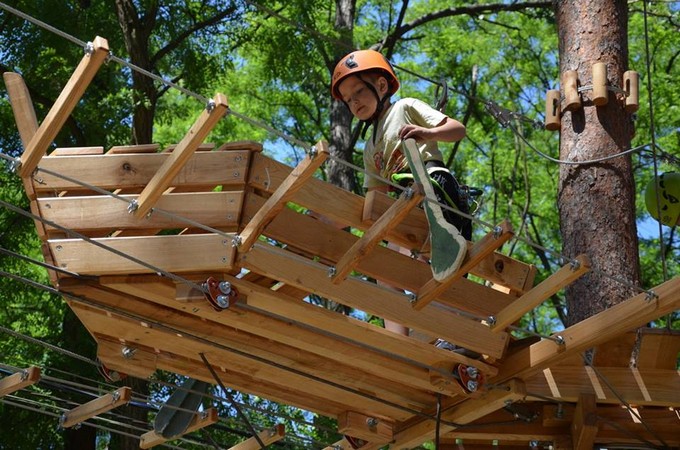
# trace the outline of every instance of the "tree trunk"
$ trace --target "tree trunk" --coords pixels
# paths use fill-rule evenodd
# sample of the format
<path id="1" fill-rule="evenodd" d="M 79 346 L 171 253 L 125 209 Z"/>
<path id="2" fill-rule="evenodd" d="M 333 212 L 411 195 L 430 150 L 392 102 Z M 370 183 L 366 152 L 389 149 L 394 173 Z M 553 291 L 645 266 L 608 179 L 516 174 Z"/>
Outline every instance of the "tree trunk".
<path id="1" fill-rule="evenodd" d="M 351 130 L 352 115 L 346 106 L 340 101 L 332 100 L 330 112 L 331 133 L 329 147 L 329 151 L 333 158 L 327 162 L 328 182 L 352 192 L 357 192 L 357 183 L 353 169 L 334 160 L 339 159 L 352 162 L 353 148 L 353 142 Z M 336 9 L 335 28 L 341 32 L 342 40 L 352 46 L 353 26 L 355 7 L 355 0 L 336 0 Z M 335 63 L 348 52 L 347 48 L 338 46 L 335 50 L 335 58 L 328 70 L 333 71 Z"/>
<path id="2" fill-rule="evenodd" d="M 565 292 L 569 313 L 568 326 L 629 298 L 636 291 L 630 284 L 639 285 L 639 263 L 631 157 L 623 156 L 597 163 L 580 165 L 560 165 L 558 200 L 564 255 L 571 258 L 584 253 L 588 255 L 595 270 L 569 286 Z M 580 87 L 592 84 L 593 63 L 606 63 L 608 86 L 621 87 L 623 74 L 628 62 L 627 29 L 628 14 L 626 0 L 603 0 L 596 2 L 585 0 L 559 1 L 554 2 L 559 36 L 560 73 L 570 70 L 577 70 Z M 631 116 L 623 108 L 620 96 L 608 90 L 609 101 L 603 106 L 594 106 L 592 89 L 581 93 L 583 107 L 572 112 L 564 112 L 561 125 L 560 159 L 570 161 L 586 161 L 613 155 L 629 148 L 633 132 Z M 624 280 L 629 284 L 622 284 L 602 273 Z"/>
<path id="3" fill-rule="evenodd" d="M 153 2 L 144 15 L 140 17 L 136 7 L 132 0 L 116 0 L 116 8 L 119 24 L 123 33 L 126 48 L 130 56 L 130 62 L 135 65 L 151 72 L 155 72 L 150 58 L 149 39 L 151 34 L 154 30 L 157 2 Z M 152 143 L 153 135 L 153 123 L 158 97 L 158 93 L 154 84 L 154 80 L 147 76 L 136 71 L 132 71 L 133 113 L 132 144 L 147 144 Z"/>

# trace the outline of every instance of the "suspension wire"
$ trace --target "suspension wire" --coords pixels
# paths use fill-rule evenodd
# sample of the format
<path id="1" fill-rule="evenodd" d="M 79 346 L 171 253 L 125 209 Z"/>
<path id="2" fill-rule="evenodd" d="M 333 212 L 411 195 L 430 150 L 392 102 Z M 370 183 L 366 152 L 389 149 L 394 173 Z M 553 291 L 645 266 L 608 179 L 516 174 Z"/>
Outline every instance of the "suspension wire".
<path id="1" fill-rule="evenodd" d="M 206 288 L 185 278 L 157 267 L 133 256 L 90 238 L 67 227 L 62 226 L 54 222 L 15 206 L 0 199 L 0 205 L 12 211 L 46 224 L 65 232 L 70 236 L 78 238 L 130 261 L 152 270 L 159 276 L 163 276 L 182 283 L 201 292 L 205 292 Z"/>
<path id="2" fill-rule="evenodd" d="M 59 419 L 61 414 L 52 412 L 43 408 L 55 409 L 62 412 L 66 410 L 46 403 L 35 402 L 29 399 L 13 395 L 9 395 L 0 399 L 0 402 L 13 406 Z M 129 433 L 119 429 L 108 426 L 99 425 L 88 421 L 84 421 L 79 424 L 82 425 L 92 427 L 103 431 L 115 433 L 124 436 L 136 439 L 141 438 L 138 435 Z M 144 432 L 148 430 L 135 427 L 128 424 L 118 422 L 99 416 L 95 416 L 94 418 L 112 425 L 116 425 L 127 429 Z M 181 438 L 182 440 L 193 444 L 204 445 L 203 443 L 186 438 Z M 182 450 L 182 448 L 164 443 L 163 446 L 174 449 Z M 8 397 L 15 401 L 7 401 Z"/>
<path id="3" fill-rule="evenodd" d="M 231 391 L 226 388 L 218 375 L 207 359 L 207 358 L 202 351 L 199 355 L 205 366 L 209 371 L 226 396 L 229 400 L 230 407 L 234 408 L 242 422 L 246 425 L 252 436 L 257 442 L 261 449 L 264 449 L 266 446 L 248 418 L 243 412 L 235 401 Z"/>
<path id="4" fill-rule="evenodd" d="M 643 1 L 644 34 L 645 42 L 645 47 L 648 99 L 648 103 L 650 118 L 650 136 L 652 144 L 653 164 L 655 184 L 657 215 L 661 209 L 661 197 L 659 186 L 659 180 L 657 154 L 656 137 L 653 102 L 653 90 L 651 78 L 651 65 L 649 43 L 647 3 Z M 668 280 L 668 275 L 662 222 L 658 220 L 658 225 L 660 252 L 662 267 L 663 281 Z M 670 314 L 667 317 L 667 326 L 670 330 L 671 323 Z"/>
<path id="5" fill-rule="evenodd" d="M 98 385 L 97 387 L 43 374 L 39 383 L 62 390 L 68 390 L 95 397 L 105 394 L 119 387 L 55 368 L 44 366 L 45 369 L 76 377 Z M 315 428 L 333 432 L 338 431 L 333 429 L 299 419 L 279 412 L 234 401 L 241 407 L 281 418 Z M 152 400 L 148 396 L 133 392 L 134 396 L 130 402 L 140 407 L 154 408 L 157 412 L 159 407 L 164 405 L 170 409 L 194 413 L 194 411 Z M 198 392 L 190 390 L 178 385 L 160 380 L 148 379 L 150 383 L 159 384 L 189 392 Z M 11 373 L 21 372 L 22 368 L 0 363 L 0 371 Z M 148 425 L 148 423 L 137 419 L 110 411 L 109 414 L 113 414 L 129 420 L 133 420 L 142 425 Z M 224 403 L 225 398 L 207 392 L 204 396 Z M 37 392 L 28 391 L 35 395 L 45 395 Z M 226 422 L 226 418 L 220 418 L 220 422 Z M 100 385 L 106 386 L 110 389 L 102 389 Z M 295 438 L 306 440 L 300 435 Z M 69 400 L 61 399 L 66 402 L 75 403 Z M 265 429 L 268 427 L 259 427 Z"/>
<path id="6" fill-rule="evenodd" d="M 19 259 L 23 261 L 35 264 L 44 268 L 62 273 L 70 276 L 74 278 L 80 279 L 89 278 L 84 276 L 44 262 L 34 259 L 12 251 L 5 248 L 0 245 L 0 253 L 9 256 Z"/>
<path id="7" fill-rule="evenodd" d="M 609 381 L 592 363 L 592 354 L 590 357 L 587 352 L 583 352 L 582 357 L 585 365 L 589 367 L 594 371 L 598 378 L 604 382 L 608 388 L 612 391 L 619 401 L 629 412 L 632 415 L 643 425 L 645 429 L 662 443 L 664 447 L 668 447 L 668 446 L 661 437 L 656 434 L 651 428 L 623 397 L 612 385 Z"/>
<path id="8" fill-rule="evenodd" d="M 0 325 L 0 331 L 11 336 L 25 341 L 34 344 L 45 346 L 51 350 L 72 358 L 97 366 L 98 365 L 95 361 L 78 354 L 46 342 L 42 341 L 41 340 L 15 331 L 4 326 Z M 22 281 L 21 277 L 18 277 L 10 273 L 0 270 L 0 276 L 4 276 L 12 279 L 16 281 Z M 33 281 L 31 280 L 25 279 L 28 281 Z M 37 282 L 31 282 L 38 284 Z"/>

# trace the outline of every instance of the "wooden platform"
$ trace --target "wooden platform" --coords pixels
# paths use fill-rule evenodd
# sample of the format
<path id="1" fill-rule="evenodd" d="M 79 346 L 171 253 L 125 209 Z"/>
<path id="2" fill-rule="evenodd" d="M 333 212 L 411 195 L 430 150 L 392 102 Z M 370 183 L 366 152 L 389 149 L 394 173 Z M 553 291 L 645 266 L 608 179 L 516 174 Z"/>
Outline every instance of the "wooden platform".
<path id="1" fill-rule="evenodd" d="M 214 109 L 204 111 L 182 142 L 165 151 L 154 146 L 100 147 L 55 150 L 46 156 L 48 144 L 61 126 L 59 119 L 77 104 L 60 102 L 39 128 L 28 98 L 11 98 L 26 151 L 18 172 L 23 179 L 47 262 L 68 272 L 50 271 L 52 281 L 98 343 L 98 356 L 108 368 L 145 378 L 159 368 L 215 383 L 205 358 L 228 387 L 338 419 L 338 432 L 370 441 L 366 448 L 409 449 L 435 437 L 437 401 L 442 407 L 440 430 L 448 448 L 488 448 L 494 442 L 506 448 L 526 448 L 532 442 L 553 442 L 553 448 L 591 448 L 595 444 L 639 444 L 641 439 L 659 445 L 680 447 L 680 376 L 677 369 L 680 334 L 650 329 L 636 344 L 634 330 L 680 307 L 680 278 L 676 278 L 654 288 L 655 298 L 643 293 L 561 332 L 559 338 L 518 342 L 508 334 L 508 326 L 590 269 L 587 255 L 581 255 L 534 287 L 535 267 L 496 252 L 513 234 L 505 222 L 471 245 L 462 270 L 441 282 L 434 281 L 428 264 L 378 244 L 383 238 L 417 251 L 427 250 L 427 223 L 420 207 L 379 194 L 362 198 L 311 176 L 329 154 L 323 141 L 294 169 L 263 155 L 259 143 L 203 144 L 203 139 L 226 109 L 226 99 L 216 95 Z M 400 323 L 413 330 L 409 338 L 308 302 L 311 293 L 365 313 Z M 218 311 L 206 300 L 204 284 L 209 279 L 227 283 L 239 293 L 227 307 Z M 476 392 L 466 392 L 452 376 L 458 364 L 474 366 L 487 380 Z M 485 356 L 479 361 L 431 345 L 437 337 Z M 75 71 L 74 78 L 92 75 L 89 61 Z M 622 401 L 637 409 L 645 424 L 621 406 Z M 583 354 L 595 348 L 592 365 L 584 365 Z M 363 231 L 362 239 L 341 227 Z M 334 448 L 351 448 L 344 439 Z"/>

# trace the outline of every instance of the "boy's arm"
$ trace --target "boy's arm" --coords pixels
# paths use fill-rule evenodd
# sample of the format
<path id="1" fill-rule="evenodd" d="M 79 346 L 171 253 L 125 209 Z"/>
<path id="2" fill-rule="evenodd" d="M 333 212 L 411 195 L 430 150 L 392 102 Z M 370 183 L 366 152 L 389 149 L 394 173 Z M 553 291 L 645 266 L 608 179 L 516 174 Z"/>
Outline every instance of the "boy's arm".
<path id="1" fill-rule="evenodd" d="M 431 128 L 422 127 L 417 125 L 411 124 L 404 125 L 401 129 L 399 134 L 400 138 L 405 139 L 412 138 L 421 141 L 429 141 L 450 142 L 462 140 L 465 136 L 466 130 L 464 125 L 460 122 L 447 116 L 439 125 Z"/>

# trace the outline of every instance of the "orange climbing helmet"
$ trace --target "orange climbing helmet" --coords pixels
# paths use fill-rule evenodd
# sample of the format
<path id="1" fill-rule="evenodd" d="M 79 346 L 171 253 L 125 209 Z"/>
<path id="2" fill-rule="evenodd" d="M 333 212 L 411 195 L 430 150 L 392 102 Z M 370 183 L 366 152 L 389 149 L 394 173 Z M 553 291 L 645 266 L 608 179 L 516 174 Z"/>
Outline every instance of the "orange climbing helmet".
<path id="1" fill-rule="evenodd" d="M 645 192 L 645 201 L 647 209 L 653 217 L 669 227 L 675 226 L 680 218 L 680 173 L 672 172 L 668 172 L 659 176 L 657 180 L 653 178 L 647 185 Z"/>
<path id="2" fill-rule="evenodd" d="M 387 79 L 389 87 L 388 95 L 394 94 L 399 88 L 399 82 L 389 61 L 380 53 L 374 50 L 358 50 L 348 54 L 341 59 L 336 66 L 333 73 L 331 83 L 331 90 L 333 98 L 338 100 L 342 100 L 341 96 L 338 89 L 341 82 L 350 75 L 355 75 L 367 72 L 378 72 Z"/>

